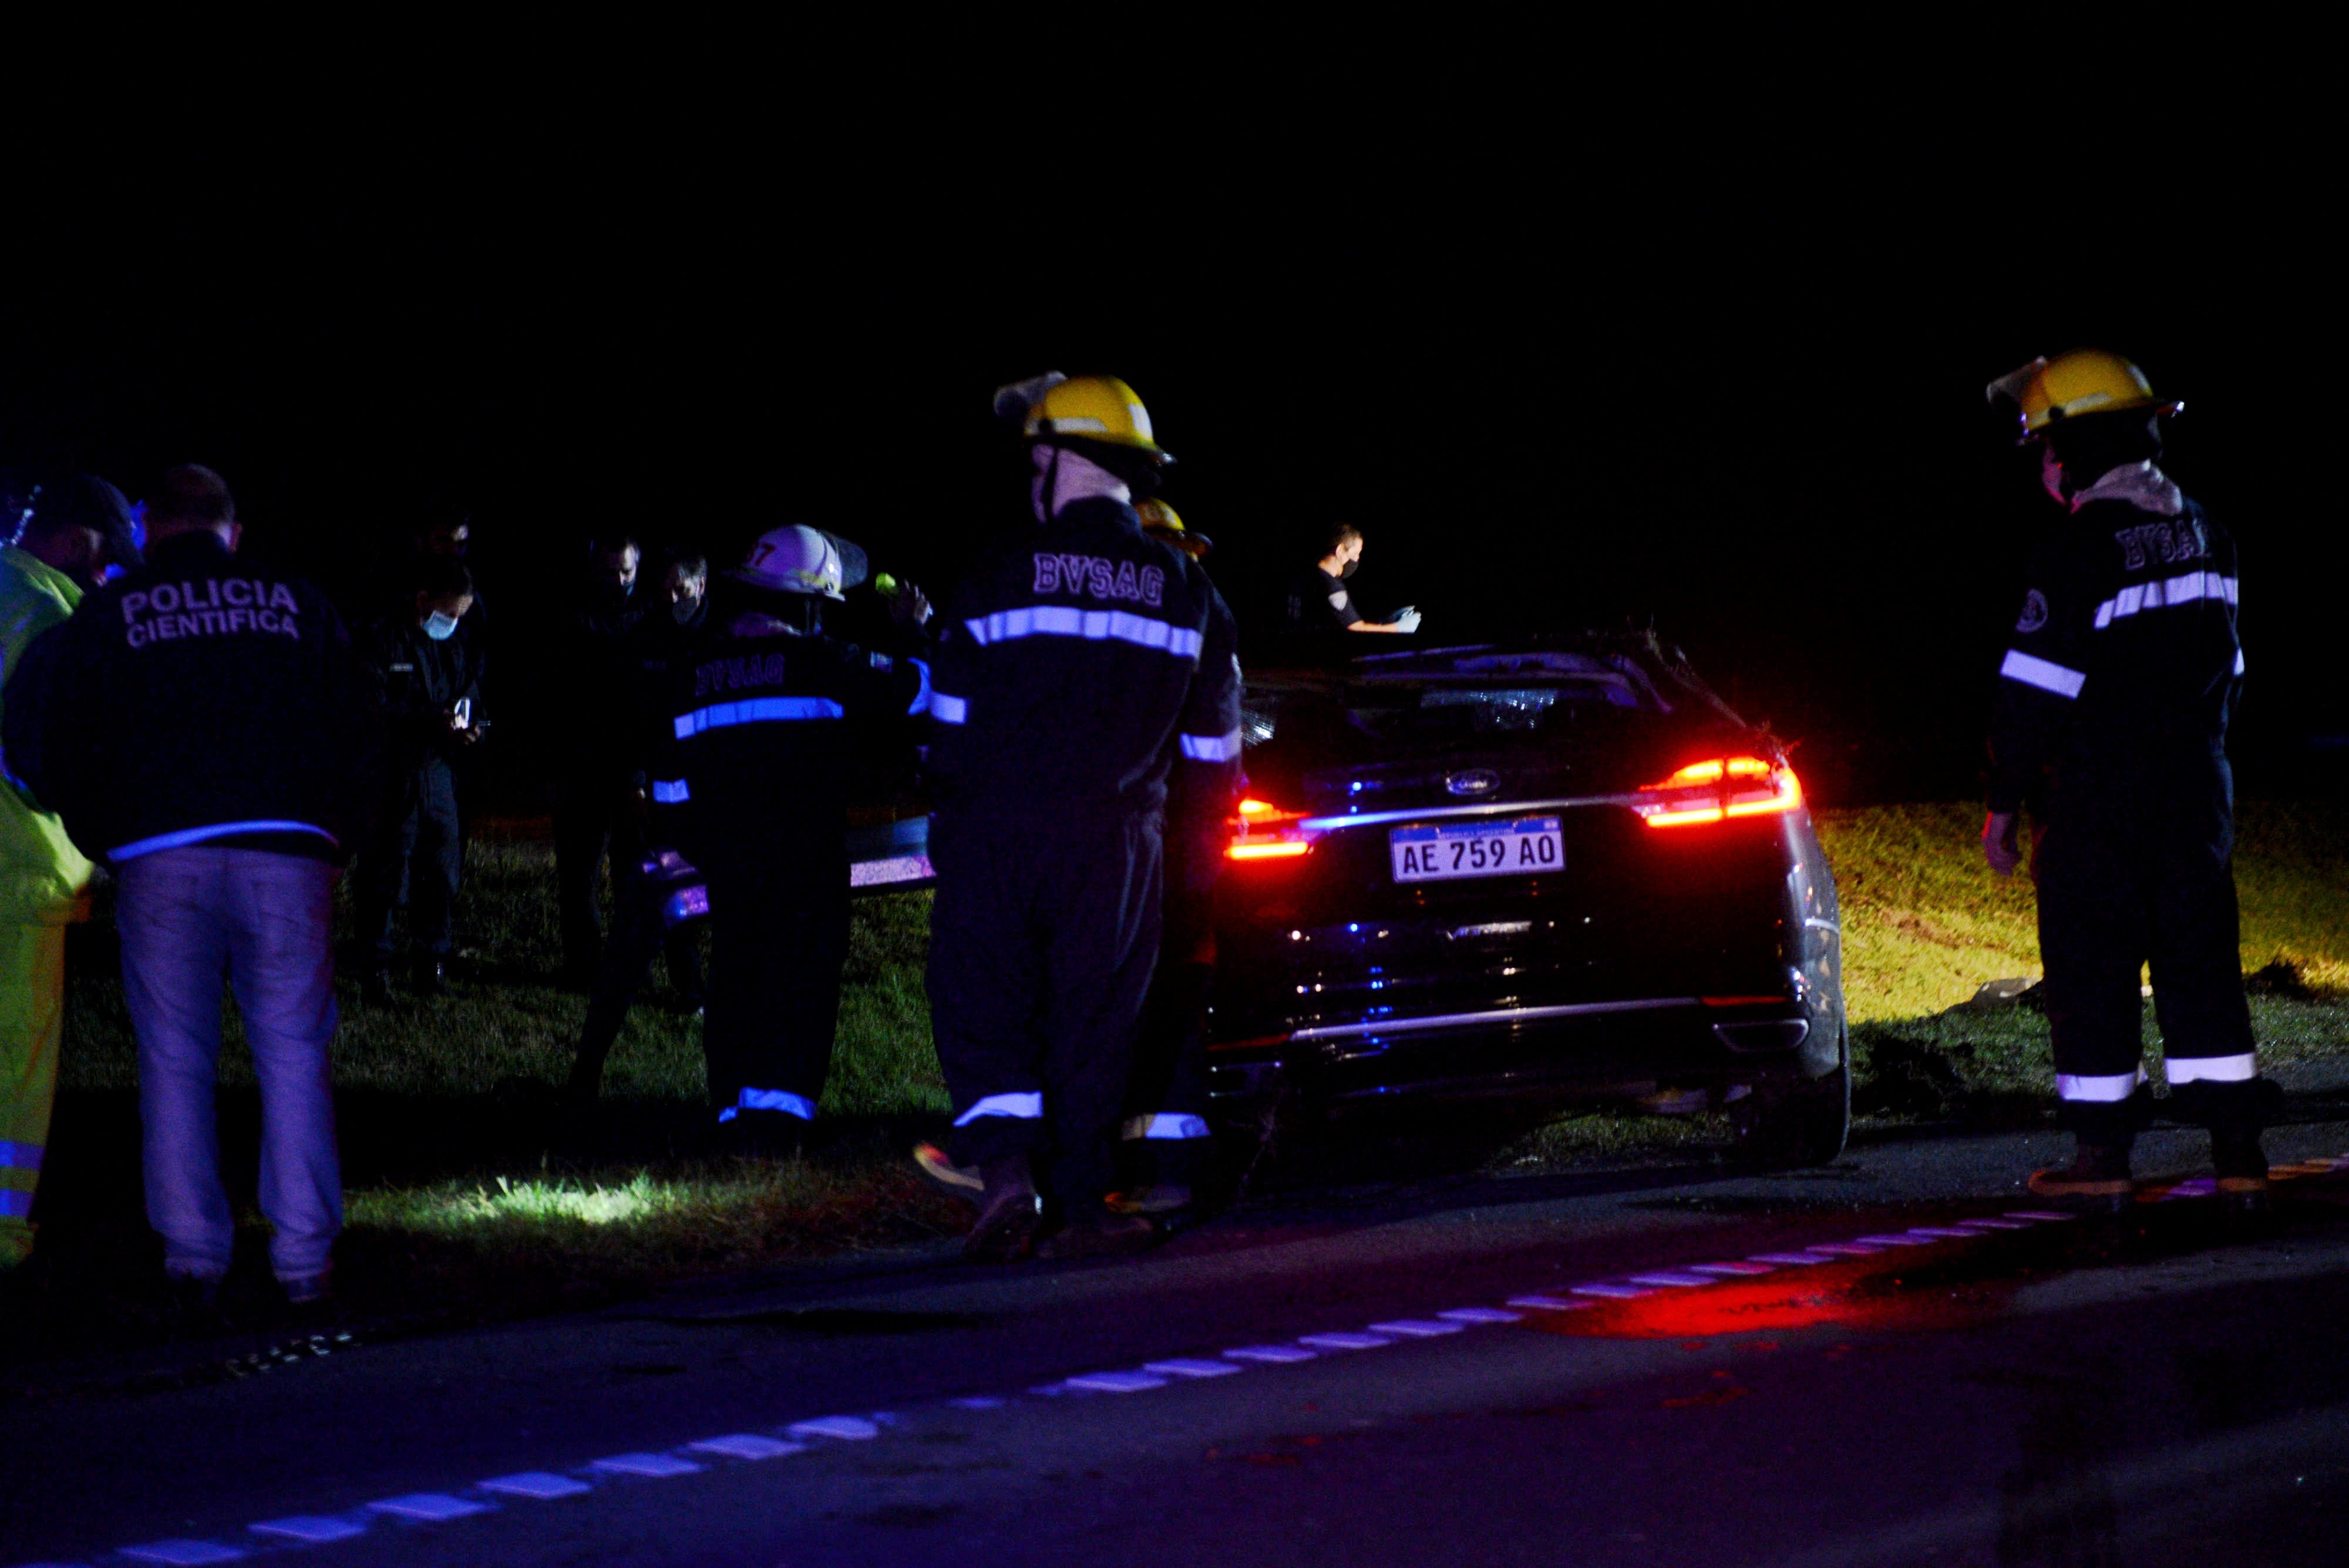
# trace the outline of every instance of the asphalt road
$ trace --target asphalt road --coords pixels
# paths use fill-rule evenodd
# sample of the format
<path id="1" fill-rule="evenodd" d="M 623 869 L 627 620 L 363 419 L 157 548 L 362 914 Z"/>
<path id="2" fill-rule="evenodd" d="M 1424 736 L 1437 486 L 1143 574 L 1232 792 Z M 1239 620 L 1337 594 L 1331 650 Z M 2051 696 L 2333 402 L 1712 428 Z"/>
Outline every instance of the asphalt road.
<path id="1" fill-rule="evenodd" d="M 364 1565 L 1024 1563 L 1758 1563 L 2335 1564 L 2349 1556 L 2348 1166 L 2284 1182 L 2271 1229 L 2230 1228 L 2192 1195 L 2139 1206 L 2121 1223 L 1998 1220 L 2033 1206 L 2018 1183 L 2061 1139 L 2018 1135 L 1914 1139 L 1858 1148 L 1832 1168 L 1765 1179 L 1666 1168 L 1322 1191 L 1250 1207 L 1139 1261 L 970 1270 L 927 1257 L 726 1282 L 599 1314 L 345 1351 L 220 1386 L 41 1401 L 13 1415 L 0 1563 L 257 1561 Z M 2269 1135 L 2280 1161 L 2349 1155 L 2349 1118 L 2303 1121 Z M 2194 1170 L 2199 1137 L 2159 1133 L 2142 1145 L 2142 1171 Z M 2301 1116 L 2341 1116 L 2338 1100 L 2301 1099 Z M 1748 1274 L 1686 1271 L 1777 1255 Z"/>

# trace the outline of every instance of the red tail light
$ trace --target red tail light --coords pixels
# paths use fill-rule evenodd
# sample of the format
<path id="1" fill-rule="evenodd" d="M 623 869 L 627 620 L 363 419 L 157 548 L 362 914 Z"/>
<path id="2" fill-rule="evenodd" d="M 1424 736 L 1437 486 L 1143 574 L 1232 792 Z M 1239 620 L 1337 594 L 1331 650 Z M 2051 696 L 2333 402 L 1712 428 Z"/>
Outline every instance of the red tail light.
<path id="1" fill-rule="evenodd" d="M 1641 798 L 1632 807 L 1651 827 L 1669 827 L 1721 822 L 1727 819 L 1793 812 L 1804 802 L 1797 776 L 1783 762 L 1774 763 L 1752 755 L 1703 761 L 1682 767 L 1665 781 L 1641 787 Z"/>
<path id="2" fill-rule="evenodd" d="M 1235 815 L 1226 820 L 1232 835 L 1226 852 L 1228 860 L 1249 861 L 1294 858 L 1310 853 L 1311 840 L 1300 826 L 1304 813 L 1287 811 L 1264 799 L 1251 797 L 1241 799 Z"/>

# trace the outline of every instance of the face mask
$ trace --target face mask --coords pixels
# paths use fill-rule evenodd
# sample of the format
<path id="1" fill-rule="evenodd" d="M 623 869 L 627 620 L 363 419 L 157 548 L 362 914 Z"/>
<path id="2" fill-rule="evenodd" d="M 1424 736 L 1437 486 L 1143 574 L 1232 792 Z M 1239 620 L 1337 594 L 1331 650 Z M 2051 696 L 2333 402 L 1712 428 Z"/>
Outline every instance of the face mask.
<path id="1" fill-rule="evenodd" d="M 702 601 L 698 597 L 690 597 L 674 601 L 669 607 L 674 619 L 679 625 L 690 624 L 699 612 Z"/>
<path id="2" fill-rule="evenodd" d="M 444 640 L 451 636 L 459 624 L 458 618 L 436 609 L 429 613 L 421 628 L 429 639 L 436 641 Z"/>
<path id="3" fill-rule="evenodd" d="M 1355 574 L 1359 565 L 1359 557 L 1346 561 L 1341 566 L 1338 574 L 1341 580 L 1349 579 Z"/>

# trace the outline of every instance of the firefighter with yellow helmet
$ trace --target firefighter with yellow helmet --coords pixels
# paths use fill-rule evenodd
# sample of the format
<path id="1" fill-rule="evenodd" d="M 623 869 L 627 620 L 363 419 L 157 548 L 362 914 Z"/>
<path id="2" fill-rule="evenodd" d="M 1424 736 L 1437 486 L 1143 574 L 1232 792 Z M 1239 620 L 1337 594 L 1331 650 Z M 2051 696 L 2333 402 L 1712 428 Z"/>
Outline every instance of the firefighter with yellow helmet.
<path id="1" fill-rule="evenodd" d="M 1148 1243 L 1148 1220 L 1106 1209 L 1140 1012 L 1159 950 L 1164 894 L 1163 824 L 1171 777 L 1205 770 L 1225 777 L 1239 757 L 1238 666 L 1230 624 L 1196 561 L 1143 531 L 1134 505 L 1155 490 L 1169 460 L 1137 395 L 1115 377 L 1050 377 L 1003 389 L 997 412 L 1017 422 L 1030 452 L 1032 526 L 990 544 L 950 599 L 937 649 L 929 758 L 936 806 L 929 851 L 938 877 L 927 979 L 936 1040 L 953 1105 L 952 1165 L 981 1174 L 980 1212 L 966 1248 L 976 1258 L 1016 1258 L 1042 1234 L 1044 1252 L 1071 1256 Z"/>
<path id="2" fill-rule="evenodd" d="M 2162 419 L 2180 406 L 2158 397 L 2138 366 L 2116 354 L 2086 348 L 2033 361 L 1990 385 L 1990 398 L 2013 406 L 2023 442 L 2038 445 L 2044 488 L 2062 512 L 2038 542 L 2021 612 L 2002 661 L 1992 732 L 1992 774 L 1982 848 L 1992 870 L 2007 876 L 2021 863 L 2018 815 L 2027 805 L 2039 833 L 2033 859 L 2061 1117 L 2076 1137 L 2074 1164 L 2032 1177 L 2034 1192 L 2116 1208 L 2132 1193 L 2131 1147 L 2149 1111 L 2142 1060 L 2140 971 L 2149 963 L 2174 1115 L 2209 1128 L 2220 1193 L 2236 1208 L 2262 1207 L 2268 1184 L 2259 1135 L 2279 1095 L 2260 1075 L 2240 968 L 2238 909 L 2231 871 L 2231 778 L 2223 742 L 2245 665 L 2237 634 L 2238 561 L 2232 536 L 2161 471 Z"/>

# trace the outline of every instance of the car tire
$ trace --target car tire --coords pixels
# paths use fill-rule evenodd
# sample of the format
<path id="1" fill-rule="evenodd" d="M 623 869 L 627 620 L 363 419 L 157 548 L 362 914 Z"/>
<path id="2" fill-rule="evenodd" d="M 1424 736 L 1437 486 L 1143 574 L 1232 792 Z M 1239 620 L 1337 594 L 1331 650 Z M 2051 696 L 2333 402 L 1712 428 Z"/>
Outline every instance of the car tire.
<path id="1" fill-rule="evenodd" d="M 1766 1168 L 1797 1168 L 1825 1165 L 1839 1158 L 1846 1146 L 1850 1123 L 1851 1079 L 1847 1035 L 1838 1040 L 1838 1063 L 1832 1072 L 1821 1077 L 1782 1087 L 1760 1090 L 1736 1105 L 1733 1121 L 1742 1152 Z"/>

